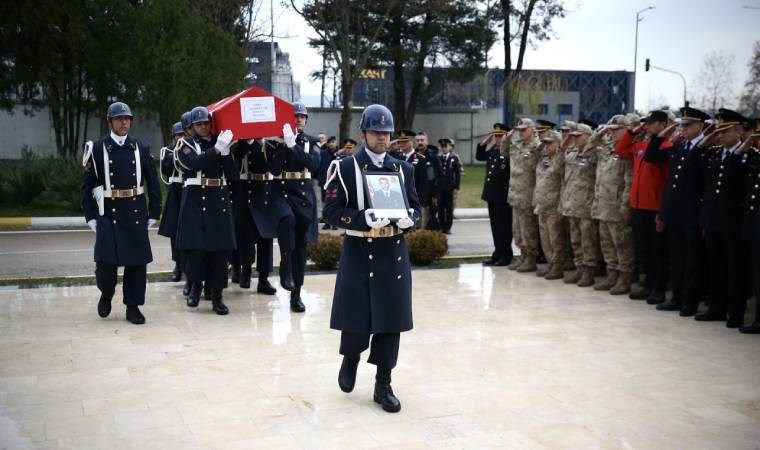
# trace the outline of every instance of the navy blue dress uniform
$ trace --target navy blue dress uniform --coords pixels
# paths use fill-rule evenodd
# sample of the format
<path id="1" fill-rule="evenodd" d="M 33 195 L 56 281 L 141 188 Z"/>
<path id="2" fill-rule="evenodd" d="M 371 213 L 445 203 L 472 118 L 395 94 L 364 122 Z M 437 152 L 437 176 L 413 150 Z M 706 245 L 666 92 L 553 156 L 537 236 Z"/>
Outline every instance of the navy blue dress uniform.
<path id="1" fill-rule="evenodd" d="M 706 289 L 707 270 L 704 239 L 699 224 L 699 215 L 703 190 L 702 181 L 704 162 L 704 153 L 698 144 L 703 138 L 702 134 L 691 140 L 684 139 L 673 144 L 667 139 L 656 136 L 652 136 L 643 159 L 651 163 L 669 162 L 669 170 L 657 218 L 665 223 L 668 236 L 673 296 L 670 301 L 657 305 L 657 310 L 680 311 L 681 316 L 688 317 L 696 314 L 699 302 Z M 710 117 L 707 113 L 690 107 L 682 107 L 680 121 L 684 125 L 698 123 L 703 125 Z"/>
<path id="2" fill-rule="evenodd" d="M 397 363 L 400 333 L 412 329 L 412 291 L 411 268 L 408 251 L 403 233 L 420 223 L 420 205 L 414 185 L 414 170 L 411 165 L 385 154 L 374 155 L 383 160 L 378 167 L 365 148 L 360 148 L 354 156 L 334 162 L 328 180 L 326 198 L 323 216 L 328 223 L 346 230 L 334 292 L 330 323 L 331 328 L 341 331 L 340 353 L 345 356 L 339 377 L 339 386 L 348 393 L 353 389 L 360 353 L 372 346 L 368 362 L 378 366 L 375 389 L 375 401 L 381 404 L 386 411 L 396 412 L 401 408 L 390 387 L 390 372 Z M 365 214 L 368 204 L 368 198 L 363 186 L 362 174 L 369 172 L 397 172 L 401 174 L 410 211 L 411 227 L 403 230 L 393 223 L 381 228 L 370 228 Z M 390 132 L 393 128 L 391 111 L 380 105 L 371 105 L 364 110 L 361 123 L 362 131 Z"/>
<path id="3" fill-rule="evenodd" d="M 111 310 L 111 303 L 117 282 L 117 267 L 124 266 L 123 291 L 123 302 L 127 307 L 127 318 L 131 323 L 142 324 L 145 320 L 137 307 L 145 303 L 146 275 L 146 265 L 153 260 L 148 233 L 149 223 L 159 218 L 161 210 L 161 197 L 158 177 L 148 145 L 128 135 L 118 135 L 113 131 L 107 136 L 87 144 L 84 159 L 85 170 L 82 178 L 81 195 L 82 208 L 87 221 L 96 233 L 94 255 L 96 280 L 101 296 L 98 306 L 98 312 L 101 317 L 107 317 Z M 109 106 L 107 119 L 114 130 L 113 121 L 128 117 L 131 126 L 132 114 L 128 106 L 120 101 Z"/>
<path id="4" fill-rule="evenodd" d="M 710 263 L 709 278 L 710 303 L 707 312 L 695 315 L 695 319 L 700 321 L 727 320 L 727 326 L 736 328 L 742 325 L 746 306 L 743 296 L 745 278 L 742 271 L 741 230 L 742 208 L 744 181 L 742 174 L 742 157 L 734 152 L 743 144 L 739 141 L 730 148 L 719 145 L 710 147 L 705 150 L 703 177 L 703 191 L 699 222 L 704 231 L 707 251 Z M 734 111 L 724 110 L 715 116 L 717 120 L 716 132 L 726 132 L 746 121 L 744 117 Z"/>
<path id="5" fill-rule="evenodd" d="M 281 167 L 281 179 L 275 181 L 272 187 L 273 195 L 280 196 L 291 210 L 295 219 L 295 224 L 293 229 L 294 239 L 294 246 L 290 258 L 293 283 L 290 300 L 291 311 L 302 312 L 306 310 L 300 298 L 301 288 L 304 282 L 306 262 L 307 261 L 306 244 L 318 241 L 318 221 L 316 207 L 317 202 L 311 182 L 312 174 L 316 174 L 320 163 L 320 151 L 316 145 L 317 139 L 300 130 L 295 137 L 295 144 L 292 148 L 283 143 L 279 145 L 273 157 Z M 294 105 L 294 114 L 307 115 L 306 107 L 296 101 Z M 284 264 L 281 260 L 281 271 Z"/>
<path id="6" fill-rule="evenodd" d="M 510 172 L 509 157 L 502 154 L 498 145 L 491 144 L 487 147 L 485 143 L 479 143 L 476 148 L 476 160 L 486 162 L 486 174 L 481 198 L 487 202 L 490 225 L 495 248 L 490 258 L 484 261 L 484 265 L 497 265 L 502 266 L 510 264 L 513 258 L 513 254 L 511 246 L 512 234 L 512 210 L 507 201 Z M 504 136 L 510 129 L 502 123 L 495 123 L 491 134 Z"/>
<path id="7" fill-rule="evenodd" d="M 454 143 L 450 138 L 443 138 L 438 141 L 441 146 L 450 146 L 448 153 L 440 152 L 438 155 L 441 171 L 440 177 L 437 184 L 439 197 L 438 204 L 438 221 L 440 228 L 444 233 L 449 234 L 453 224 L 454 212 L 454 193 L 460 189 L 461 173 L 462 166 L 458 156 L 452 152 Z"/>
<path id="8" fill-rule="evenodd" d="M 217 139 L 210 135 L 204 139 L 196 133 L 191 137 L 183 138 L 175 151 L 176 162 L 182 169 L 185 181 L 182 195 L 177 233 L 178 248 L 184 252 L 184 271 L 192 286 L 187 301 L 189 307 L 198 307 L 202 281 L 209 287 L 214 311 L 221 315 L 227 314 L 228 310 L 222 299 L 222 291 L 228 284 L 228 263 L 229 253 L 236 249 L 236 242 L 230 194 L 226 184 L 237 179 L 237 172 L 231 155 L 222 156 L 215 147 Z M 206 107 L 196 107 L 191 112 L 194 125 L 210 122 L 211 117 Z"/>
<path id="9" fill-rule="evenodd" d="M 238 249 L 243 265 L 242 281 L 250 281 L 250 265 L 255 259 L 258 276 L 257 292 L 272 295 L 277 291 L 268 281 L 268 276 L 273 270 L 273 239 L 277 237 L 281 255 L 280 284 L 287 290 L 293 289 L 290 255 L 295 246 L 295 216 L 289 205 L 282 196 L 273 194 L 273 189 L 281 181 L 282 167 L 280 163 L 273 155 L 278 145 L 273 141 L 250 140 L 238 143 L 235 153 L 240 169 L 240 182 L 235 202 L 237 213 Z M 256 255 L 252 254 L 255 243 Z"/>
<path id="10" fill-rule="evenodd" d="M 415 182 L 415 188 L 419 199 L 426 196 L 426 190 L 428 185 L 426 171 L 426 156 L 419 153 L 412 149 L 411 152 L 404 153 L 400 151 L 392 153 L 391 156 L 411 164 L 414 170 Z M 416 134 L 414 131 L 408 130 L 398 130 L 396 140 L 400 142 L 410 142 Z"/>
<path id="11" fill-rule="evenodd" d="M 441 163 L 437 155 L 438 150 L 435 146 L 436 153 L 430 154 L 430 146 L 426 146 L 424 153 L 417 153 L 424 158 L 424 169 L 423 174 L 425 183 L 421 194 L 418 192 L 420 203 L 423 208 L 423 218 L 422 229 L 440 230 L 440 226 L 437 215 L 438 207 L 438 203 L 440 198 L 439 181 L 442 176 L 442 170 Z"/>
<path id="12" fill-rule="evenodd" d="M 181 253 L 177 247 L 176 234 L 183 184 L 184 180 L 182 177 L 181 170 L 175 165 L 174 154 L 174 147 L 178 141 L 178 139 L 184 135 L 184 130 L 181 122 L 176 122 L 172 128 L 172 148 L 163 147 L 160 152 L 160 172 L 162 176 L 162 180 L 167 186 L 167 194 L 165 200 L 158 232 L 159 235 L 170 238 L 172 259 L 176 263 L 172 273 L 172 281 L 179 281 L 181 277 Z"/>
<path id="13" fill-rule="evenodd" d="M 750 334 L 760 334 L 760 119 L 754 119 L 754 129 L 749 138 L 748 149 L 744 158 L 743 168 L 745 184 L 745 191 L 742 235 L 743 241 L 749 246 L 749 263 L 750 275 L 755 301 L 755 318 L 751 324 L 740 328 L 740 332 Z"/>

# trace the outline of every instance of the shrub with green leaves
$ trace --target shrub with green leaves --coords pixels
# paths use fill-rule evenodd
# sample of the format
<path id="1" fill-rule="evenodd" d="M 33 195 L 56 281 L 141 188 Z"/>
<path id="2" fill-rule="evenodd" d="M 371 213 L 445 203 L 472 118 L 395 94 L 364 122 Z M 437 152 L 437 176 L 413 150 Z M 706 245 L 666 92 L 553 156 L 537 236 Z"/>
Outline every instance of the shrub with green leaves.
<path id="1" fill-rule="evenodd" d="M 340 259 L 343 237 L 331 234 L 321 233 L 317 242 L 307 244 L 307 258 L 314 262 L 317 267 L 322 270 L 335 270 Z"/>
<path id="2" fill-rule="evenodd" d="M 436 260 L 441 258 L 446 255 L 448 248 L 446 235 L 438 231 L 424 230 L 421 230 L 405 235 L 410 255 L 411 262 L 415 265 L 420 265 L 424 266 L 429 265 Z"/>

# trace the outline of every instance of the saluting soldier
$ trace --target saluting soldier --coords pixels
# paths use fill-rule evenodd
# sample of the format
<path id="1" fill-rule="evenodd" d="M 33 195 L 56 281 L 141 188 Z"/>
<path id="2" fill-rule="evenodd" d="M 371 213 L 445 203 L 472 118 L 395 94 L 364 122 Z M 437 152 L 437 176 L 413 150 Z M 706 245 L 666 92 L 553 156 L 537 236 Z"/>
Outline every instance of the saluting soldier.
<path id="1" fill-rule="evenodd" d="M 512 209 L 512 228 L 514 241 L 521 250 L 521 256 L 519 265 L 514 262 L 509 268 L 521 272 L 529 272 L 536 271 L 539 241 L 538 221 L 533 209 L 533 195 L 535 187 L 536 166 L 541 155 L 539 148 L 540 142 L 536 135 L 534 122 L 530 119 L 522 118 L 502 143 L 502 152 L 508 154 L 510 165 L 510 172 L 508 194 L 508 202 Z"/>
<path id="2" fill-rule="evenodd" d="M 572 251 L 576 270 L 567 276 L 564 281 L 569 284 L 576 284 L 582 287 L 588 287 L 594 285 L 594 273 L 597 261 L 598 230 L 591 216 L 591 208 L 594 197 L 595 180 L 598 155 L 596 149 L 598 143 L 590 141 L 593 133 L 590 126 L 579 123 L 574 131 L 570 133 L 575 139 L 575 143 L 565 152 L 565 173 L 562 190 L 561 213 L 568 218 Z"/>
<path id="3" fill-rule="evenodd" d="M 668 302 L 657 305 L 657 310 L 670 311 L 680 311 L 680 315 L 686 317 L 695 315 L 698 309 L 699 301 L 706 287 L 704 282 L 707 274 L 705 262 L 705 244 L 699 224 L 699 216 L 702 194 L 702 177 L 704 153 L 698 146 L 704 137 L 703 131 L 710 116 L 705 112 L 689 107 L 682 107 L 680 111 L 680 134 L 673 143 L 668 137 L 672 132 L 675 124 L 670 126 L 651 139 L 644 158 L 647 162 L 669 162 L 669 170 L 659 211 L 656 218 L 656 227 L 667 232 L 669 246 L 671 269 L 670 274 L 673 296 Z"/>
<path id="4" fill-rule="evenodd" d="M 507 201 L 510 174 L 508 154 L 502 154 L 501 149 L 502 141 L 509 130 L 507 126 L 501 123 L 494 123 L 493 130 L 476 147 L 476 160 L 486 162 L 486 172 L 481 199 L 487 202 L 488 212 L 494 247 L 491 257 L 483 261 L 483 265 L 506 266 L 513 262 L 513 254 L 511 246 L 512 234 L 512 209 Z"/>
<path id="5" fill-rule="evenodd" d="M 562 137 L 558 131 L 544 132 L 541 139 L 540 158 L 536 166 L 536 180 L 533 198 L 534 212 L 538 217 L 539 223 L 540 242 L 549 264 L 548 270 L 537 272 L 537 276 L 541 276 L 548 280 L 554 280 L 562 278 L 566 255 L 564 250 L 566 246 L 565 219 L 560 213 L 559 208 L 560 198 L 564 173 L 564 153 L 560 148 Z"/>
<path id="6" fill-rule="evenodd" d="M 739 148 L 738 153 L 745 155 L 743 164 L 744 168 L 745 193 L 744 202 L 744 212 L 742 232 L 742 238 L 749 246 L 749 258 L 750 274 L 755 300 L 755 318 L 751 324 L 739 328 L 740 333 L 753 334 L 760 334 L 760 117 L 751 120 L 753 124 L 752 131 L 743 145 Z"/>
<path id="7" fill-rule="evenodd" d="M 275 157 L 282 168 L 281 180 L 275 184 L 274 195 L 280 195 L 292 210 L 295 220 L 294 231 L 295 241 L 290 260 L 293 285 L 290 295 L 290 311 L 301 313 L 306 310 L 301 298 L 301 289 L 304 282 L 307 257 L 306 252 L 306 244 L 318 241 L 318 223 L 315 197 L 311 182 L 312 173 L 316 174 L 320 161 L 320 148 L 315 137 L 306 134 L 304 130 L 308 119 L 308 111 L 303 103 L 294 102 L 295 133 L 288 123 L 283 128 L 283 143 L 275 153 Z M 281 260 L 281 269 L 285 263 Z"/>
<path id="8" fill-rule="evenodd" d="M 591 209 L 591 215 L 594 220 L 598 220 L 599 238 L 601 249 L 607 269 L 607 278 L 593 285 L 595 290 L 608 291 L 613 295 L 629 294 L 635 263 L 635 256 L 630 219 L 631 215 L 629 200 L 633 169 L 631 160 L 620 158 L 615 152 L 616 145 L 620 138 L 626 131 L 626 127 L 633 122 L 624 115 L 615 115 L 608 122 L 603 129 L 591 138 L 601 143 L 595 147 L 597 154 L 597 162 L 593 203 Z"/>
<path id="9" fill-rule="evenodd" d="M 172 128 L 172 132 L 171 143 L 169 147 L 162 147 L 160 151 L 160 172 L 162 176 L 162 180 L 167 186 L 167 193 L 159 227 L 158 234 L 170 238 L 172 259 L 175 263 L 171 280 L 175 282 L 179 281 L 182 275 L 181 266 L 181 252 L 177 249 L 176 236 L 177 222 L 182 192 L 183 180 L 180 169 L 175 166 L 174 161 L 174 149 L 179 139 L 185 135 L 181 122 L 176 122 Z"/>
<path id="10" fill-rule="evenodd" d="M 741 236 L 742 202 L 744 198 L 743 155 L 736 153 L 742 144 L 741 140 L 742 124 L 748 120 L 736 111 L 721 109 L 716 116 L 717 124 L 714 132 L 707 136 L 700 144 L 706 148 L 703 163 L 703 187 L 699 223 L 704 230 L 706 248 L 710 263 L 709 278 L 709 287 L 710 299 L 708 310 L 695 316 L 698 321 L 727 321 L 726 326 L 730 328 L 742 327 L 746 304 L 743 297 L 745 284 L 744 267 L 742 263 Z"/>
<path id="11" fill-rule="evenodd" d="M 276 290 L 267 279 L 273 268 L 273 239 L 277 237 L 280 250 L 280 285 L 288 291 L 294 288 L 291 257 L 295 244 L 295 216 L 285 198 L 273 192 L 281 180 L 282 164 L 275 156 L 278 145 L 275 141 L 251 139 L 239 142 L 234 152 L 237 159 L 240 163 L 240 176 L 241 182 L 236 204 L 238 211 L 238 245 L 242 263 L 241 284 L 250 285 L 251 265 L 255 258 L 258 277 L 257 292 L 269 295 L 275 294 Z"/>
<path id="12" fill-rule="evenodd" d="M 354 154 L 357 144 L 357 142 L 351 138 L 346 138 L 344 142 L 340 149 L 336 152 L 335 159 L 342 159 L 346 157 L 351 156 Z"/>
<path id="13" fill-rule="evenodd" d="M 392 114 L 384 105 L 369 105 L 363 113 L 360 124 L 360 138 L 364 146 L 355 155 L 333 163 L 328 179 L 324 216 L 329 223 L 346 230 L 333 299 L 330 327 L 341 331 L 340 353 L 343 359 L 338 378 L 339 387 L 345 392 L 353 391 L 360 354 L 370 347 L 369 363 L 377 366 L 374 399 L 387 412 L 398 412 L 401 406 L 391 387 L 391 372 L 397 363 L 400 339 L 400 333 L 412 329 L 412 285 L 410 259 L 403 233 L 413 229 L 420 220 L 420 206 L 414 184 L 414 169 L 410 164 L 388 156 L 386 152 L 394 126 Z M 379 210 L 368 208 L 368 199 L 360 173 L 399 172 L 409 206 L 409 215 L 392 224 Z"/>
<path id="14" fill-rule="evenodd" d="M 440 152 L 438 156 L 441 168 L 441 176 L 438 182 L 439 199 L 438 206 L 438 221 L 442 232 L 446 234 L 451 234 L 451 228 L 453 224 L 454 212 L 454 199 L 460 188 L 461 172 L 462 167 L 458 156 L 452 152 L 455 145 L 453 140 L 449 138 L 443 138 L 438 140 L 440 147 Z"/>
<path id="15" fill-rule="evenodd" d="M 175 153 L 178 165 L 183 169 L 184 183 L 177 234 L 178 246 L 184 253 L 184 272 L 192 285 L 187 300 L 187 306 L 198 307 L 203 281 L 210 290 L 213 311 L 220 315 L 226 315 L 229 311 L 223 301 L 222 290 L 228 286 L 228 265 L 229 253 L 236 249 L 235 233 L 230 193 L 227 187 L 229 181 L 237 179 L 237 173 L 230 151 L 232 132 L 228 130 L 222 131 L 216 139 L 211 132 L 211 115 L 205 107 L 199 106 L 190 110 L 194 133 L 191 137 L 182 139 Z"/>
<path id="16" fill-rule="evenodd" d="M 111 131 L 108 135 L 94 142 L 87 142 L 84 158 L 85 170 L 82 181 L 81 194 L 82 206 L 87 224 L 96 234 L 94 253 L 96 282 L 101 294 L 97 309 L 100 317 L 105 318 L 110 314 L 117 281 L 117 270 L 119 266 L 124 266 L 123 289 L 123 302 L 126 306 L 126 319 L 133 324 L 143 324 L 146 320 L 138 308 L 145 303 L 146 277 L 146 266 L 152 259 L 148 230 L 160 216 L 161 208 L 160 188 L 149 146 L 129 135 L 133 116 L 128 105 L 122 102 L 115 102 L 109 106 L 106 117 Z M 150 199 L 146 202 L 145 188 Z"/>

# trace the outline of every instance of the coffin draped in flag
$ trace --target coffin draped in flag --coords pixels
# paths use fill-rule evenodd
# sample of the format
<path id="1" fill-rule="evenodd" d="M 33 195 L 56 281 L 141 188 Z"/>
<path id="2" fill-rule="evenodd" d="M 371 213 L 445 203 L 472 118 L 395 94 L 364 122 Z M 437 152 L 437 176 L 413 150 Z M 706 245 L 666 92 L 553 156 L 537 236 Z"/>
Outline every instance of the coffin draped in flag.
<path id="1" fill-rule="evenodd" d="M 223 130 L 228 129 L 232 131 L 235 139 L 256 139 L 282 136 L 283 125 L 287 123 L 294 125 L 294 112 L 292 104 L 257 87 L 252 87 L 208 105 L 208 109 L 211 113 L 214 132 L 216 134 Z"/>

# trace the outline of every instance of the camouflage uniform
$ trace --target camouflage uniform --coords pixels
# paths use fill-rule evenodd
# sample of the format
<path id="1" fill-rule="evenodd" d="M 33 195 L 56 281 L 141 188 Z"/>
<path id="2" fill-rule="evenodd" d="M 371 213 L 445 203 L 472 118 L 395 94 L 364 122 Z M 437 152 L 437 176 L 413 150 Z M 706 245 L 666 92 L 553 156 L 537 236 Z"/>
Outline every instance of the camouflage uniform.
<path id="1" fill-rule="evenodd" d="M 569 282 L 580 282 L 580 274 L 583 274 L 584 285 L 588 285 L 589 272 L 593 284 L 593 272 L 597 261 L 598 231 L 595 223 L 591 217 L 591 206 L 593 201 L 597 159 L 596 143 L 589 141 L 582 150 L 573 145 L 565 153 L 565 170 L 561 204 L 561 213 L 567 217 L 570 224 L 570 236 L 575 265 L 577 269 L 577 273 L 565 280 Z M 590 132 L 591 128 L 586 125 L 578 124 L 578 132 Z"/>
<path id="2" fill-rule="evenodd" d="M 538 216 L 541 245 L 549 263 L 549 270 L 546 275 L 547 279 L 557 279 L 562 277 L 562 269 L 566 255 L 564 248 L 568 245 L 565 230 L 565 220 L 559 211 L 559 207 L 564 171 L 564 154 L 560 149 L 552 154 L 542 149 L 536 169 L 536 184 L 533 197 L 534 213 Z M 544 142 L 561 141 L 561 134 L 551 131 Z"/>
<path id="3" fill-rule="evenodd" d="M 536 167 L 540 154 L 538 150 L 539 140 L 535 137 L 527 143 L 520 141 L 518 136 L 513 136 L 511 141 L 505 145 L 510 161 L 510 177 L 507 203 L 513 208 L 513 236 L 521 252 L 521 264 L 519 270 L 525 272 L 524 268 L 531 268 L 535 271 L 535 262 L 538 252 L 538 228 L 537 219 L 533 212 L 533 195 L 536 179 Z M 532 121 L 522 119 L 517 127 L 526 126 L 521 124 L 526 122 L 532 125 Z"/>
<path id="4" fill-rule="evenodd" d="M 598 290 L 608 290 L 614 287 L 621 272 L 629 278 L 634 268 L 635 261 L 632 231 L 630 220 L 631 215 L 629 201 L 629 197 L 632 178 L 632 162 L 618 157 L 615 153 L 615 141 L 608 136 L 595 135 L 595 139 L 600 140 L 600 145 L 596 147 L 598 157 L 594 198 L 592 206 L 592 218 L 599 220 L 599 230 L 602 252 L 607 266 L 608 278 L 594 287 Z M 608 126 L 618 128 L 627 124 L 624 116 L 619 115 L 612 118 Z"/>

